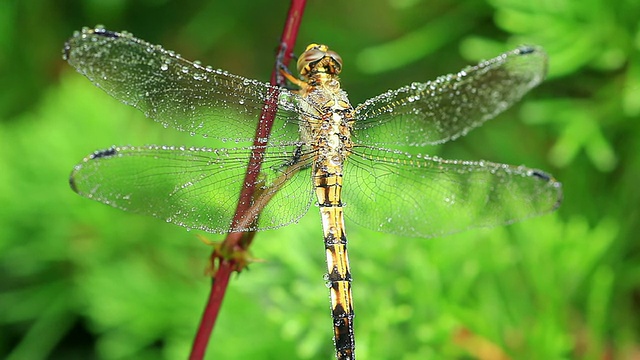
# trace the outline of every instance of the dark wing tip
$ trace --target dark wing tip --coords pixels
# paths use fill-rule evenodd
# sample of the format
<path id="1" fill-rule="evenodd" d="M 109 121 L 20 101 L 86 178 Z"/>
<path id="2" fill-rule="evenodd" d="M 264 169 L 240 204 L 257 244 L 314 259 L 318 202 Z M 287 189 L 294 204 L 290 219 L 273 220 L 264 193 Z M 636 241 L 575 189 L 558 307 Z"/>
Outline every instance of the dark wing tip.
<path id="1" fill-rule="evenodd" d="M 526 45 L 524 45 L 517 48 L 517 50 L 518 54 L 523 55 L 531 54 L 538 51 L 539 50 L 535 47 Z"/>
<path id="2" fill-rule="evenodd" d="M 88 157 L 90 158 L 88 159 L 96 159 L 109 157 L 114 156 L 118 154 L 118 149 L 114 146 L 110 148 L 105 150 L 100 150 L 96 151 Z"/>
<path id="3" fill-rule="evenodd" d="M 121 37 L 121 33 L 111 31 L 107 30 L 102 26 L 101 25 L 97 25 L 94 29 L 90 29 L 89 31 L 94 34 L 106 37 L 115 38 Z"/>
<path id="4" fill-rule="evenodd" d="M 530 45 L 521 45 L 512 52 L 514 54 L 518 56 L 538 58 L 542 63 L 543 71 L 546 75 L 548 64 L 548 55 L 542 47 Z"/>
<path id="5" fill-rule="evenodd" d="M 534 169 L 531 173 L 532 176 L 539 178 L 547 182 L 551 181 L 553 179 L 552 176 L 540 170 Z"/>
<path id="6" fill-rule="evenodd" d="M 557 193 L 557 198 L 551 210 L 553 211 L 559 208 L 563 200 L 562 183 L 559 182 L 552 176 L 540 170 L 535 169 L 531 171 L 531 176 L 532 176 L 541 180 L 548 184 L 550 186 L 556 189 Z"/>
<path id="7" fill-rule="evenodd" d="M 71 52 L 74 46 L 74 40 L 79 39 L 91 35 L 97 35 L 112 38 L 118 38 L 124 35 L 123 33 L 115 32 L 107 30 L 101 25 L 97 25 L 93 28 L 83 27 L 81 31 L 75 31 L 72 37 L 66 41 L 62 50 L 62 56 L 64 60 L 69 60 Z"/>
<path id="8" fill-rule="evenodd" d="M 72 190 L 77 193 L 79 192 L 76 184 L 74 176 L 76 171 L 76 168 L 74 168 L 69 178 L 69 184 Z"/>
<path id="9" fill-rule="evenodd" d="M 112 146 L 111 148 L 103 150 L 98 150 L 91 154 L 87 157 L 79 164 L 75 166 L 69 178 L 69 184 L 71 188 L 74 192 L 79 193 L 79 192 L 75 177 L 77 172 L 82 169 L 82 165 L 88 161 L 93 160 L 111 157 L 118 155 L 118 149 L 116 146 Z"/>

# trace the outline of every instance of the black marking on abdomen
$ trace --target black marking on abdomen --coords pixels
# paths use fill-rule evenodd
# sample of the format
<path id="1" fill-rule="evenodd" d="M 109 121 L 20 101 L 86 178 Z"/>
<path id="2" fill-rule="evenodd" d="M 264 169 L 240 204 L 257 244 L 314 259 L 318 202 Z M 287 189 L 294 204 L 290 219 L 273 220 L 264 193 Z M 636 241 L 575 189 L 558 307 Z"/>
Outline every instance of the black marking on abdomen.
<path id="1" fill-rule="evenodd" d="M 343 276 L 341 275 L 337 268 L 333 268 L 327 275 L 327 280 L 331 282 L 332 283 L 339 281 L 344 281 L 351 282 L 352 278 L 350 272 L 345 272 L 347 273 Z"/>
<path id="2" fill-rule="evenodd" d="M 342 202 L 336 203 L 338 204 L 333 204 L 329 202 L 324 202 L 326 203 L 320 203 L 317 205 L 321 208 L 332 208 L 330 207 L 342 208 L 343 206 Z"/>
<path id="3" fill-rule="evenodd" d="M 353 351 L 355 342 L 353 336 L 353 325 L 354 313 L 347 313 L 340 305 L 333 309 L 334 327 L 334 340 L 337 353 L 337 357 L 339 360 L 354 359 L 354 355 Z"/>

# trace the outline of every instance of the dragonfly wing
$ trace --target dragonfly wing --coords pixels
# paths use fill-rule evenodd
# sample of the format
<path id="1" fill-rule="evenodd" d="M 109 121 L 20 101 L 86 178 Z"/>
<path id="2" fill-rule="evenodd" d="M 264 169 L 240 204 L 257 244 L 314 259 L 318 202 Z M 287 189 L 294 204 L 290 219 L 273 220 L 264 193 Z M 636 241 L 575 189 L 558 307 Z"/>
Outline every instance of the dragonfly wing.
<path id="1" fill-rule="evenodd" d="M 538 170 L 488 162 L 456 161 L 404 154 L 400 152 L 366 147 L 357 147 L 348 159 L 344 172 L 343 198 L 345 202 L 345 216 L 353 221 L 373 230 L 414 237 L 432 237 L 453 233 L 472 228 L 502 225 L 550 212 L 559 206 L 562 196 L 561 184 L 549 175 Z"/>
<path id="2" fill-rule="evenodd" d="M 125 32 L 121 33 L 108 31 L 100 28 L 92 29 L 85 28 L 66 42 L 63 57 L 78 71 L 113 97 L 140 110 L 146 115 L 165 126 L 195 134 L 229 140 L 252 141 L 263 104 L 273 92 L 278 92 L 278 117 L 274 123 L 271 143 L 296 141 L 298 118 L 295 102 L 299 96 L 285 89 L 199 65 L 186 60 L 175 53 L 136 38 Z"/>
<path id="3" fill-rule="evenodd" d="M 243 181 L 249 157 L 250 148 L 231 149 L 182 148 L 163 146 L 146 146 L 142 147 L 116 147 L 92 154 L 74 168 L 70 180 L 72 188 L 81 195 L 126 211 L 153 216 L 184 227 L 216 233 L 225 233 L 229 231 Z M 289 182 L 276 193 L 260 215 L 257 224 L 252 220 L 244 222 L 251 225 L 234 230 L 249 231 L 276 228 L 296 221 L 307 212 L 312 200 L 312 188 L 308 172 L 297 172 L 287 173 L 284 165 L 293 155 L 281 148 L 279 154 L 273 153 L 265 157 L 262 174 L 256 186 L 259 192 L 268 193 L 274 180 L 283 177 Z"/>
<path id="4" fill-rule="evenodd" d="M 356 108 L 356 118 L 354 133 L 359 144 L 374 146 L 384 145 L 415 146 L 443 143 L 464 135 L 506 109 L 519 100 L 529 90 L 540 83 L 545 76 L 547 59 L 546 55 L 540 48 L 528 47 L 521 47 L 492 59 L 464 69 L 457 73 L 443 76 L 426 83 L 417 83 L 384 93 L 365 102 Z"/>

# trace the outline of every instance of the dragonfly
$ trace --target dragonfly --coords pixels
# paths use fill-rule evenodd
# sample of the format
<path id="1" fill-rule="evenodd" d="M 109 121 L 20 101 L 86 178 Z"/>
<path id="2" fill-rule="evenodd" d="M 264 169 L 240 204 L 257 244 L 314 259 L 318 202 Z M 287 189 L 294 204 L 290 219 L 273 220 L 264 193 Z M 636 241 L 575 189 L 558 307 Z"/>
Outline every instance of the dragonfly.
<path id="1" fill-rule="evenodd" d="M 149 215 L 191 229 L 215 233 L 262 231 L 295 223 L 315 204 L 320 211 L 328 273 L 324 276 L 330 292 L 336 359 L 355 359 L 354 314 L 344 217 L 355 223 L 377 231 L 410 237 L 430 238 L 473 228 L 507 224 L 556 210 L 562 200 L 562 184 L 541 170 L 486 161 L 448 160 L 422 153 L 423 149 L 459 138 L 510 107 L 545 78 L 547 58 L 541 47 L 523 46 L 449 75 L 390 90 L 352 107 L 338 77 L 344 64 L 340 56 L 325 45 L 310 44 L 297 60 L 298 78 L 283 70 L 292 87 L 278 87 L 186 60 L 178 54 L 136 38 L 127 32 L 115 32 L 98 27 L 75 32 L 64 46 L 63 57 L 79 72 L 114 98 L 138 109 L 161 125 L 196 135 L 227 141 L 236 145 L 216 148 L 180 146 L 117 146 L 94 152 L 73 168 L 69 184 L 77 194 L 126 211 Z M 264 145 L 241 145 L 252 142 L 263 105 L 276 90 L 278 95 L 274 105 L 278 108 L 271 132 Z M 259 189 L 258 195 L 250 200 L 254 210 L 238 221 L 232 220 L 242 187 L 252 185 Z M 256 146 L 264 147 L 262 170 L 253 184 L 243 184 L 249 159 Z"/>

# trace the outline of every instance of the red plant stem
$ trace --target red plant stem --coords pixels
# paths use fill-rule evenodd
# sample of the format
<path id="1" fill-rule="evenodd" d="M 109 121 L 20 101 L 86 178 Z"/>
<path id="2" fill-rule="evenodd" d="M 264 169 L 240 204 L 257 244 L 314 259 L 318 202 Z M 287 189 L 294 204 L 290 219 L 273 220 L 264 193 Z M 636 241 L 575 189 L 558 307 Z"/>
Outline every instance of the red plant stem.
<path id="1" fill-rule="evenodd" d="M 240 271 L 244 263 L 239 263 L 235 257 L 226 258 L 216 250 L 212 255 L 212 264 L 215 268 L 215 272 L 212 278 L 212 286 L 208 301 L 197 333 L 194 342 L 190 356 L 190 360 L 199 360 L 203 358 L 225 294 L 232 271 Z M 254 139 L 254 145 L 250 158 L 242 190 L 238 201 L 238 205 L 232 222 L 232 226 L 239 222 L 249 209 L 263 161 L 266 143 L 276 114 L 279 91 L 271 91 L 269 98 L 264 104 Z M 278 54 L 283 54 L 282 63 L 287 66 L 291 58 L 291 52 L 294 47 L 305 6 L 307 0 L 292 0 L 278 50 Z M 220 248 L 245 252 L 255 233 L 242 233 L 234 232 L 228 234 Z M 274 85 L 284 85 L 279 83 L 279 64 L 275 64 L 270 83 Z"/>

